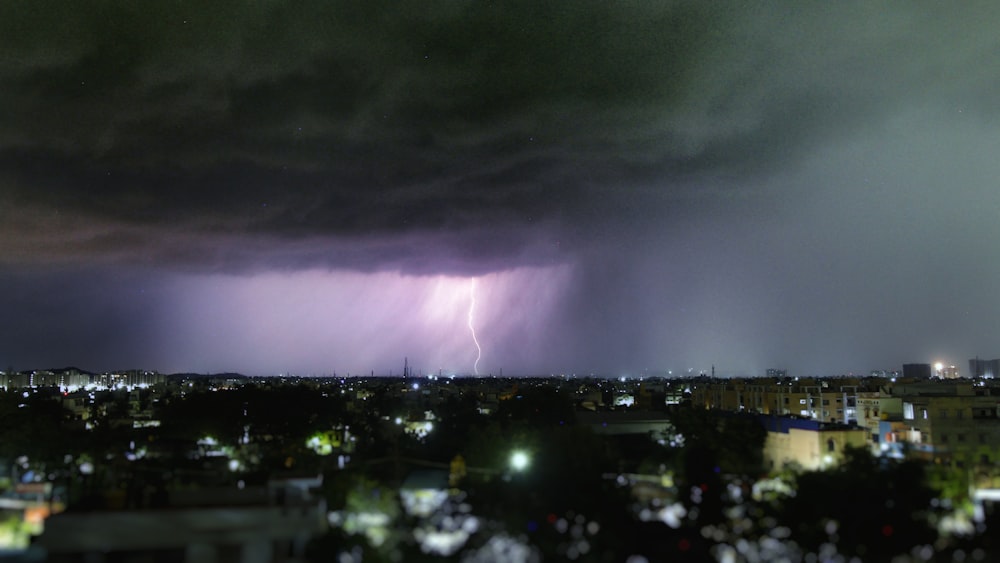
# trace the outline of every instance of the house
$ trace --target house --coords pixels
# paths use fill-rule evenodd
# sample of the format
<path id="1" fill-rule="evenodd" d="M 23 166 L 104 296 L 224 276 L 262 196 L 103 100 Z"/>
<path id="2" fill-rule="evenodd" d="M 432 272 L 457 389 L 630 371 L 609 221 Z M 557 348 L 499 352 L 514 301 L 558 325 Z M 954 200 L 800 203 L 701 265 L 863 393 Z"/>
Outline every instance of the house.
<path id="1" fill-rule="evenodd" d="M 867 430 L 858 426 L 835 423 L 825 423 L 809 419 L 794 417 L 761 416 L 761 420 L 768 432 L 764 448 L 764 463 L 767 468 L 774 470 L 790 464 L 797 465 L 806 470 L 816 470 L 834 465 L 842 459 L 845 449 L 867 447 Z"/>

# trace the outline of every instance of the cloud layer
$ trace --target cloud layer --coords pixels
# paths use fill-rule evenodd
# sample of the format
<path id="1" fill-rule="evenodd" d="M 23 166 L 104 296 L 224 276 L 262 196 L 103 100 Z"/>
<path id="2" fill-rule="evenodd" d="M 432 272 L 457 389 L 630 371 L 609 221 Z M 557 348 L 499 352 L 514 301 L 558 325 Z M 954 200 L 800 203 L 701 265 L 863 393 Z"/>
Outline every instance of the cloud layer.
<path id="1" fill-rule="evenodd" d="M 21 222 L 2 257 L 5 261 L 90 256 L 226 269 L 287 262 L 357 268 L 492 269 L 500 263 L 559 260 L 559 252 L 543 240 L 557 236 L 569 243 L 588 239 L 581 221 L 612 229 L 631 219 L 663 216 L 698 194 L 747 190 L 745 179 L 780 171 L 821 145 L 909 103 L 944 102 L 973 111 L 994 111 L 999 59 L 989 6 L 915 6 L 892 13 L 875 7 L 788 3 L 759 8 L 740 4 L 640 3 L 451 3 L 431 8 L 421 3 L 337 2 L 137 6 L 114 2 L 93 6 L 45 2 L 0 7 L 2 101 L 9 117 L 0 127 L 0 190 L 6 222 Z M 318 238 L 330 242 L 327 252 L 302 252 L 299 247 Z M 351 250 L 360 241 L 378 247 L 358 258 Z M 413 265 L 399 256 L 420 256 Z"/>
<path id="2" fill-rule="evenodd" d="M 73 275 L 128 291 L 112 272 L 135 270 L 141 276 L 199 276 L 208 292 L 214 275 L 265 276 L 274 271 L 395 272 L 419 276 L 481 276 L 524 268 L 570 268 L 574 276 L 548 314 L 557 356 L 610 370 L 641 363 L 706 367 L 714 362 L 747 373 L 777 364 L 822 370 L 917 360 L 934 352 L 989 355 L 1000 335 L 988 322 L 1000 309 L 987 288 L 1000 279 L 989 242 L 999 238 L 996 150 L 1000 150 L 1000 41 L 994 29 L 1000 10 L 994 3 L 912 4 L 894 9 L 857 3 L 529 2 L 331 2 L 132 5 L 128 3 L 11 2 L 0 7 L 0 218 L 0 284 L 8 296 Z M 38 296 L 8 303 L 15 318 L 45 310 Z M 64 287 L 82 299 L 101 301 L 83 289 Z M 176 295 L 148 307 L 169 310 Z"/>

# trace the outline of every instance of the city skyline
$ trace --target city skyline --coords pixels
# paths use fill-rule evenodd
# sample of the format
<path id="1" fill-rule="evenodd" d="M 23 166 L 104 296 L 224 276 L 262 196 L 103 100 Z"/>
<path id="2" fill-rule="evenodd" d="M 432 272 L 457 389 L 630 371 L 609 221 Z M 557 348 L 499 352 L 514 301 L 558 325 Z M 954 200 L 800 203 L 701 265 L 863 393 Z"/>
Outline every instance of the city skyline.
<path id="1" fill-rule="evenodd" d="M 972 379 L 977 380 L 994 379 L 999 372 L 1000 359 L 970 358 L 966 366 L 946 365 L 940 361 L 933 363 L 911 363 L 894 366 L 884 366 L 856 372 L 821 373 L 797 373 L 779 368 L 768 368 L 760 373 L 740 372 L 717 372 L 715 364 L 704 368 L 671 369 L 667 367 L 645 369 L 633 372 L 557 371 L 546 373 L 505 373 L 503 367 L 482 372 L 438 369 L 434 371 L 404 356 L 402 366 L 383 361 L 378 368 L 354 371 L 332 368 L 322 372 L 274 372 L 223 370 L 198 372 L 188 371 L 164 371 L 146 366 L 119 366 L 114 369 L 95 370 L 78 364 L 73 365 L 17 368 L 10 366 L 0 371 L 0 376 L 19 376 L 29 383 L 35 374 L 44 378 L 43 383 L 31 383 L 32 386 L 66 386 L 63 376 L 81 377 L 152 376 L 170 376 L 204 378 L 220 377 L 329 379 L 408 378 L 436 380 L 441 378 L 544 379 L 549 378 L 562 379 L 569 378 L 629 381 L 640 381 L 644 379 L 677 380 L 695 379 L 770 380 L 811 380 L 852 378 L 893 379 L 900 376 L 907 380 L 937 379 L 941 380 Z M 927 373 L 907 375 L 907 369 L 911 367 Z M 4 380 L 0 377 L 0 388 Z"/>
<path id="2" fill-rule="evenodd" d="M 0 71 L 6 115 L 0 134 L 0 364 L 21 369 L 77 365 L 98 371 L 133 366 L 169 372 L 326 373 L 392 369 L 406 355 L 428 372 L 489 372 L 626 374 L 689 368 L 752 376 L 774 367 L 805 375 L 860 373 L 918 362 L 968 366 L 968 359 L 1000 357 L 1000 261 L 993 259 L 1000 207 L 1000 111 L 993 94 L 1000 75 L 995 33 L 1000 7 L 987 4 L 899 8 L 791 3 L 610 6 L 595 2 L 479 6 L 324 2 L 233 7 L 164 5 L 138 11 L 125 2 L 90 6 L 59 1 L 43 6 L 0 5 Z"/>

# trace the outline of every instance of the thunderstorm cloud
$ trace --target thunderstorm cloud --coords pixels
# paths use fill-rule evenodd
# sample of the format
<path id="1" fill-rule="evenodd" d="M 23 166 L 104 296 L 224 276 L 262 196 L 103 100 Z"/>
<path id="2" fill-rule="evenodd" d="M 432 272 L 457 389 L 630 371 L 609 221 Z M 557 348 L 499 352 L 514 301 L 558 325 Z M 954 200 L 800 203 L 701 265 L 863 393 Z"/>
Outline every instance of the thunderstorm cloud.
<path id="1" fill-rule="evenodd" d="M 1000 355 L 1000 304 L 990 289 L 1000 280 L 1000 262 L 994 259 L 1000 213 L 1000 98 L 1000 6 L 987 2 L 905 4 L 790 2 L 352 2 L 162 3 L 4 2 L 0 11 L 0 287 L 10 319 L 0 362 L 71 362 L 82 354 L 96 363 L 154 361 L 184 369 L 194 340 L 179 338 L 177 312 L 212 295 L 228 311 L 259 310 L 231 296 L 252 287 L 262 303 L 284 291 L 317 291 L 316 272 L 328 272 L 335 291 L 348 291 L 357 272 L 397 292 L 407 290 L 382 275 L 399 274 L 430 292 L 432 278 L 494 275 L 530 283 L 529 293 L 547 288 L 540 272 L 557 271 L 523 343 L 511 322 L 498 345 L 521 370 L 702 370 L 716 363 L 727 373 L 758 373 L 768 366 L 824 372 L 893 367 L 904 362 Z M 254 347 L 232 337 L 235 322 L 214 328 L 234 350 Z M 390 319 L 382 312 L 353 320 L 373 333 Z M 221 346 L 221 359 L 193 363 L 220 368 L 242 356 Z M 372 294 L 365 303 L 392 302 L 406 320 L 416 308 Z M 392 352 L 405 347 L 411 326 L 393 333 Z M 279 290 L 274 271 L 299 280 Z M 219 291 L 219 279 L 244 289 Z"/>

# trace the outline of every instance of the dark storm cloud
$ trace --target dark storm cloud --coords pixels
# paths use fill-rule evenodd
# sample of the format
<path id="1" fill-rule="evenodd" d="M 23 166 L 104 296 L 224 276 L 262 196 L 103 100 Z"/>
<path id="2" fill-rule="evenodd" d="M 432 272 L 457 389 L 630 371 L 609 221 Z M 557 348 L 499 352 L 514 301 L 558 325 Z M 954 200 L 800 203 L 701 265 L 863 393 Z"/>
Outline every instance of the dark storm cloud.
<path id="1" fill-rule="evenodd" d="M 768 367 L 892 367 L 941 349 L 986 356 L 1000 335 L 990 323 L 1000 312 L 988 288 L 1000 283 L 1000 267 L 988 258 L 997 239 L 1000 59 L 1000 6 L 992 2 L 873 4 L 800 2 L 473 2 L 112 3 L 7 2 L 0 5 L 0 293 L 9 316 L 62 327 L 43 287 L 65 302 L 103 303 L 109 320 L 92 331 L 91 348 L 126 324 L 227 296 L 225 285 L 254 287 L 243 300 L 217 308 L 221 318 L 253 318 L 287 290 L 337 294 L 355 269 L 387 285 L 350 313 L 393 307 L 385 318 L 421 319 L 406 307 L 422 300 L 434 274 L 484 275 L 527 267 L 532 276 L 511 278 L 508 296 L 553 291 L 545 319 L 532 317 L 528 300 L 518 312 L 534 331 L 505 342 L 504 350 L 539 350 L 518 359 L 524 365 L 616 369 L 647 361 L 653 365 L 754 373 Z M 172 290 L 136 310 L 116 302 L 145 276 Z M 463 347 L 464 332 L 425 336 Z M 340 330 L 317 318 L 309 334 Z M 267 287 L 252 284 L 282 269 Z M 77 272 L 81 285 L 58 283 Z M 394 271 L 423 276 L 396 280 Z"/>
<path id="2" fill-rule="evenodd" d="M 13 2 L 0 7 L 0 101 L 7 115 L 0 125 L 0 191 L 8 220 L 52 219 L 5 243 L 4 259 L 71 253 L 226 268 L 285 261 L 367 268 L 396 267 L 406 252 L 421 264 L 448 256 L 454 262 L 535 262 L 561 259 L 551 240 L 570 246 L 644 216 L 661 217 L 684 199 L 751 174 L 769 174 L 810 149 L 911 100 L 959 95 L 970 109 L 990 110 L 1000 62 L 987 14 L 968 6 L 912 6 L 894 13 L 875 8 L 789 3 L 761 9 L 734 3 L 397 3 L 365 2 L 160 4 Z M 335 241 L 369 241 L 382 253 L 354 256 Z M 326 239 L 330 250 L 295 253 L 296 244 Z M 467 250 L 468 232 L 498 233 L 476 237 L 475 255 Z"/>
<path id="3" fill-rule="evenodd" d="M 904 11 L 794 3 L 757 8 L 734 4 L 561 2 L 557 3 L 283 3 L 140 6 L 114 3 L 8 3 L 0 10 L 4 120 L 0 127 L 0 188 L 7 211 L 28 223 L 39 214 L 61 213 L 65 238 L 27 233 L 5 242 L 6 258 L 29 252 L 39 257 L 66 252 L 136 254 L 139 259 L 233 265 L 255 263 L 254 252 L 226 241 L 254 235 L 262 264 L 294 253 L 296 240 L 369 240 L 391 254 L 415 250 L 396 235 L 418 233 L 429 243 L 420 251 L 428 258 L 463 255 L 469 228 L 500 233 L 478 254 L 485 260 L 559 260 L 550 238 L 568 245 L 613 231 L 622 221 L 667 214 L 692 193 L 737 190 L 747 174 L 769 174 L 811 150 L 913 100 L 955 100 L 971 109 L 990 109 L 1000 61 L 985 9 L 911 5 Z M 378 254 L 354 262 L 349 253 L 313 251 L 306 259 L 334 265 L 381 267 Z"/>
<path id="4" fill-rule="evenodd" d="M 312 6 L 275 4 L 256 9 L 142 9 L 110 4 L 100 7 L 13 5 L 6 7 L 5 103 L 14 118 L 2 131 L 6 191 L 18 202 L 81 211 L 93 217 L 146 223 L 209 222 L 222 229 L 292 235 L 462 228 L 474 223 L 517 224 L 545 218 L 574 202 L 567 196 L 591 174 L 579 169 L 578 150 L 596 142 L 590 131 L 595 124 L 621 129 L 607 117 L 640 99 L 668 102 L 682 89 L 684 68 L 693 59 L 702 18 L 678 9 L 620 14 L 596 4 L 560 7 L 466 5 L 437 14 L 422 5 L 318 3 Z"/>

